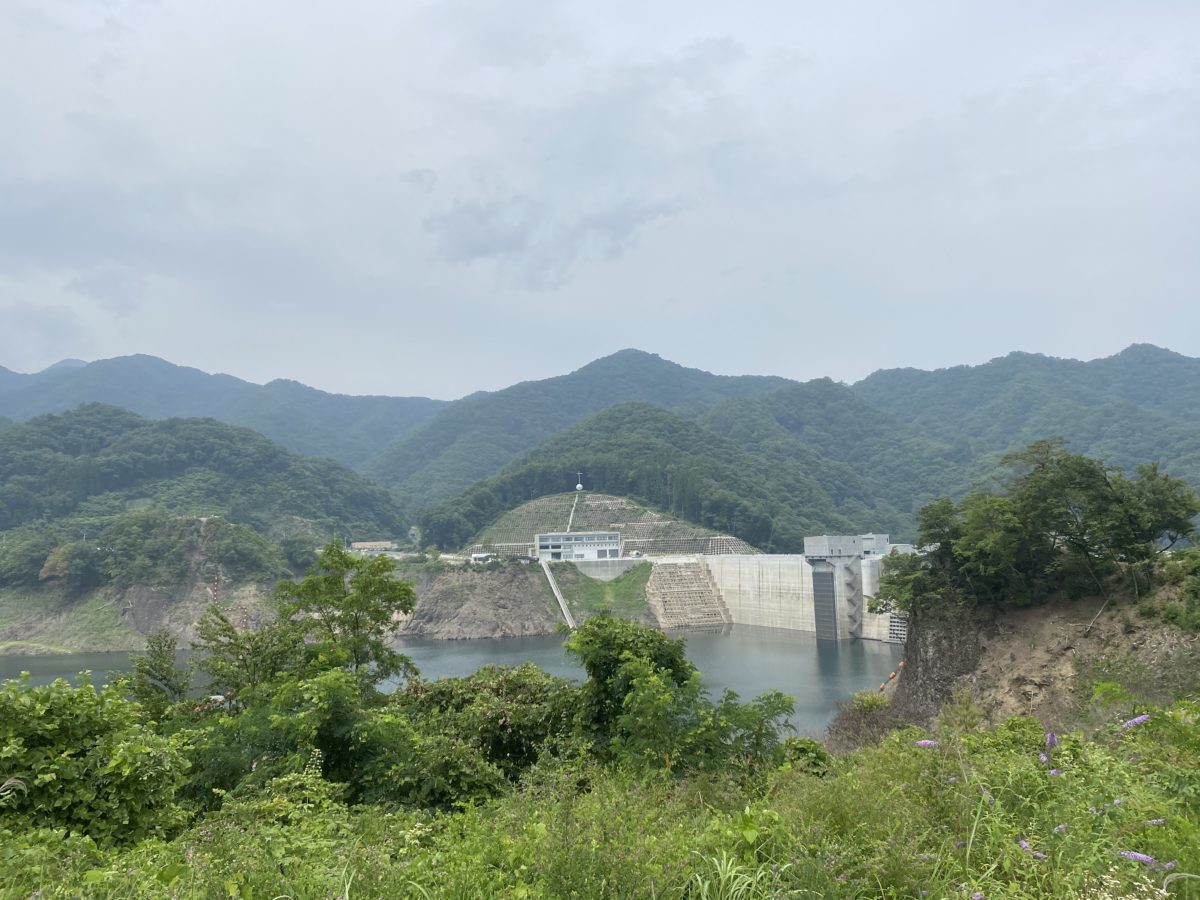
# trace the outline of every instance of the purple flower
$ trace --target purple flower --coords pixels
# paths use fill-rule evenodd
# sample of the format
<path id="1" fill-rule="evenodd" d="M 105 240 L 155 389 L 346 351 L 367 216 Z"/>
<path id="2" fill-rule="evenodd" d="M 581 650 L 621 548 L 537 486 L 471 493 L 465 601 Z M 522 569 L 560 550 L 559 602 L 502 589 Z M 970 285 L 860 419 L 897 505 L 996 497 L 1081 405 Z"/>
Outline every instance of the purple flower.
<path id="1" fill-rule="evenodd" d="M 1062 774 L 1062 770 L 1057 768 L 1049 770 L 1048 774 L 1052 776 L 1057 776 Z"/>
<path id="2" fill-rule="evenodd" d="M 1136 851 L 1123 850 L 1118 852 L 1119 856 L 1148 865 L 1157 867 L 1158 863 L 1153 857 Z"/>
<path id="3" fill-rule="evenodd" d="M 1145 820 L 1144 824 L 1152 826 L 1160 826 L 1165 824 L 1165 818 L 1155 818 L 1153 819 Z"/>
<path id="4" fill-rule="evenodd" d="M 985 895 L 981 892 L 977 891 L 972 894 L 971 900 L 986 900 Z"/>
<path id="5" fill-rule="evenodd" d="M 1053 829 L 1054 833 L 1061 833 L 1067 829 L 1067 823 L 1061 823 Z"/>
<path id="6" fill-rule="evenodd" d="M 1051 731 L 1046 734 L 1045 741 L 1046 748 L 1051 750 L 1055 748 L 1059 745 L 1059 740 L 1056 734 Z"/>
<path id="7" fill-rule="evenodd" d="M 1025 839 L 1020 839 L 1018 843 L 1023 850 L 1038 859 L 1046 859 L 1046 854 L 1033 850 Z"/>
<path id="8" fill-rule="evenodd" d="M 915 742 L 915 746 L 927 748 L 934 748 L 939 746 L 939 742 L 931 739 L 923 739 Z"/>
<path id="9" fill-rule="evenodd" d="M 1178 864 L 1177 860 L 1173 860 L 1166 863 L 1162 865 L 1162 870 L 1167 871 L 1174 869 Z"/>
<path id="10" fill-rule="evenodd" d="M 1039 753 L 1039 761 L 1044 764 L 1049 761 L 1049 757 L 1044 753 Z"/>
<path id="11" fill-rule="evenodd" d="M 1124 722 L 1121 727 L 1121 730 L 1127 730 L 1141 725 L 1148 721 L 1152 717 L 1148 714 L 1143 714 Z"/>

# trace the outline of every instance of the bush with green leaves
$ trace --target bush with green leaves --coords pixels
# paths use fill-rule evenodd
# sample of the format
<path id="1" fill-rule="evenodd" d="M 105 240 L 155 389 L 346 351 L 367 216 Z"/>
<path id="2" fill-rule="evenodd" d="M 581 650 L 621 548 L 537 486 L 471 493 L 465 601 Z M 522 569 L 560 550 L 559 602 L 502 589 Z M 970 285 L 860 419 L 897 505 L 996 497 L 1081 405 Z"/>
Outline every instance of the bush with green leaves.
<path id="1" fill-rule="evenodd" d="M 33 828 L 59 828 L 88 835 L 101 842 L 125 842 L 167 833 L 181 823 L 181 813 L 175 802 L 176 790 L 185 782 L 187 765 L 182 752 L 183 737 L 164 737 L 142 726 L 141 709 L 113 687 L 98 689 L 81 677 L 80 685 L 72 685 L 61 679 L 45 686 L 33 686 L 21 678 L 0 685 L 0 772 L 19 780 L 25 787 L 0 800 L 0 816 L 8 826 L 17 821 Z"/>

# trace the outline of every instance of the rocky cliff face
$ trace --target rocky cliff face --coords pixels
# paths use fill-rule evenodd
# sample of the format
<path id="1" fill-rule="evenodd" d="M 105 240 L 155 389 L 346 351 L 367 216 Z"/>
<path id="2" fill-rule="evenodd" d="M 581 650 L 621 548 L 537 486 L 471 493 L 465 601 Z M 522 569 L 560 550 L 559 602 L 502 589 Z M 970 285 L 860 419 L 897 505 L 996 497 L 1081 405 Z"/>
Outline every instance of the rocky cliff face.
<path id="1" fill-rule="evenodd" d="M 1140 612 L 1132 601 L 1113 602 L 1101 611 L 1102 600 L 1096 598 L 1074 601 L 1063 600 L 1032 608 L 1009 608 L 993 615 L 975 611 L 962 611 L 914 622 L 906 648 L 906 663 L 894 700 L 897 710 L 912 721 L 927 721 L 955 691 L 966 690 L 991 722 L 1015 715 L 1032 715 L 1053 729 L 1073 725 L 1087 717 L 1092 683 L 1113 680 L 1147 702 L 1166 702 L 1185 692 L 1200 689 L 1200 674 L 1194 662 L 1200 657 L 1200 635 L 1189 634 Z"/>
<path id="2" fill-rule="evenodd" d="M 413 580 L 418 602 L 413 614 L 401 621 L 399 633 L 446 639 L 492 638 L 536 635 L 553 633 L 562 621 L 561 613 L 540 568 L 534 564 L 526 566 L 514 563 L 487 567 L 450 567 L 426 569 L 403 575 Z"/>

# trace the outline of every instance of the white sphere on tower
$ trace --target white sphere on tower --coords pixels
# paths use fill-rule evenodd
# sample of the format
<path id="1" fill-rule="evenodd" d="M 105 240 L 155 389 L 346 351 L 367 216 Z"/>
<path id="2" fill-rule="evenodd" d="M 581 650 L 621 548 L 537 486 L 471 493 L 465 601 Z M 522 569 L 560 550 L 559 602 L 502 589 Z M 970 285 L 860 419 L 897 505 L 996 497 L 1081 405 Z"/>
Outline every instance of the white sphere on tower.
<path id="1" fill-rule="evenodd" d="M 575 486 L 576 491 L 581 491 L 583 490 L 583 486 L 581 483 L 577 483 L 576 488 Z"/>

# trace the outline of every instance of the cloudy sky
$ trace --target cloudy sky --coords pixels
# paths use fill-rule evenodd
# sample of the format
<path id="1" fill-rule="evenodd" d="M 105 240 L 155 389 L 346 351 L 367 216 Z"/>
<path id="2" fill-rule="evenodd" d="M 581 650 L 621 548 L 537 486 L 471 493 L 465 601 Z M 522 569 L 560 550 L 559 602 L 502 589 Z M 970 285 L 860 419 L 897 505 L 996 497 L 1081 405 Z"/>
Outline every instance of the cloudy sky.
<path id="1" fill-rule="evenodd" d="M 93 359 L 138 352 L 258 381 L 284 376 L 336 391 L 453 396 L 564 372 L 630 345 L 709 371 L 855 380 L 879 367 L 972 364 L 1017 349 L 1081 358 L 1103 356 L 1142 340 L 1200 357 L 1200 4 L 1192 0 L 944 2 L 574 2 L 570 0 L 350 0 L 330 5 L 268 0 L 2 0 L 0 29 L 0 366 L 33 372 L 65 356 Z"/>

